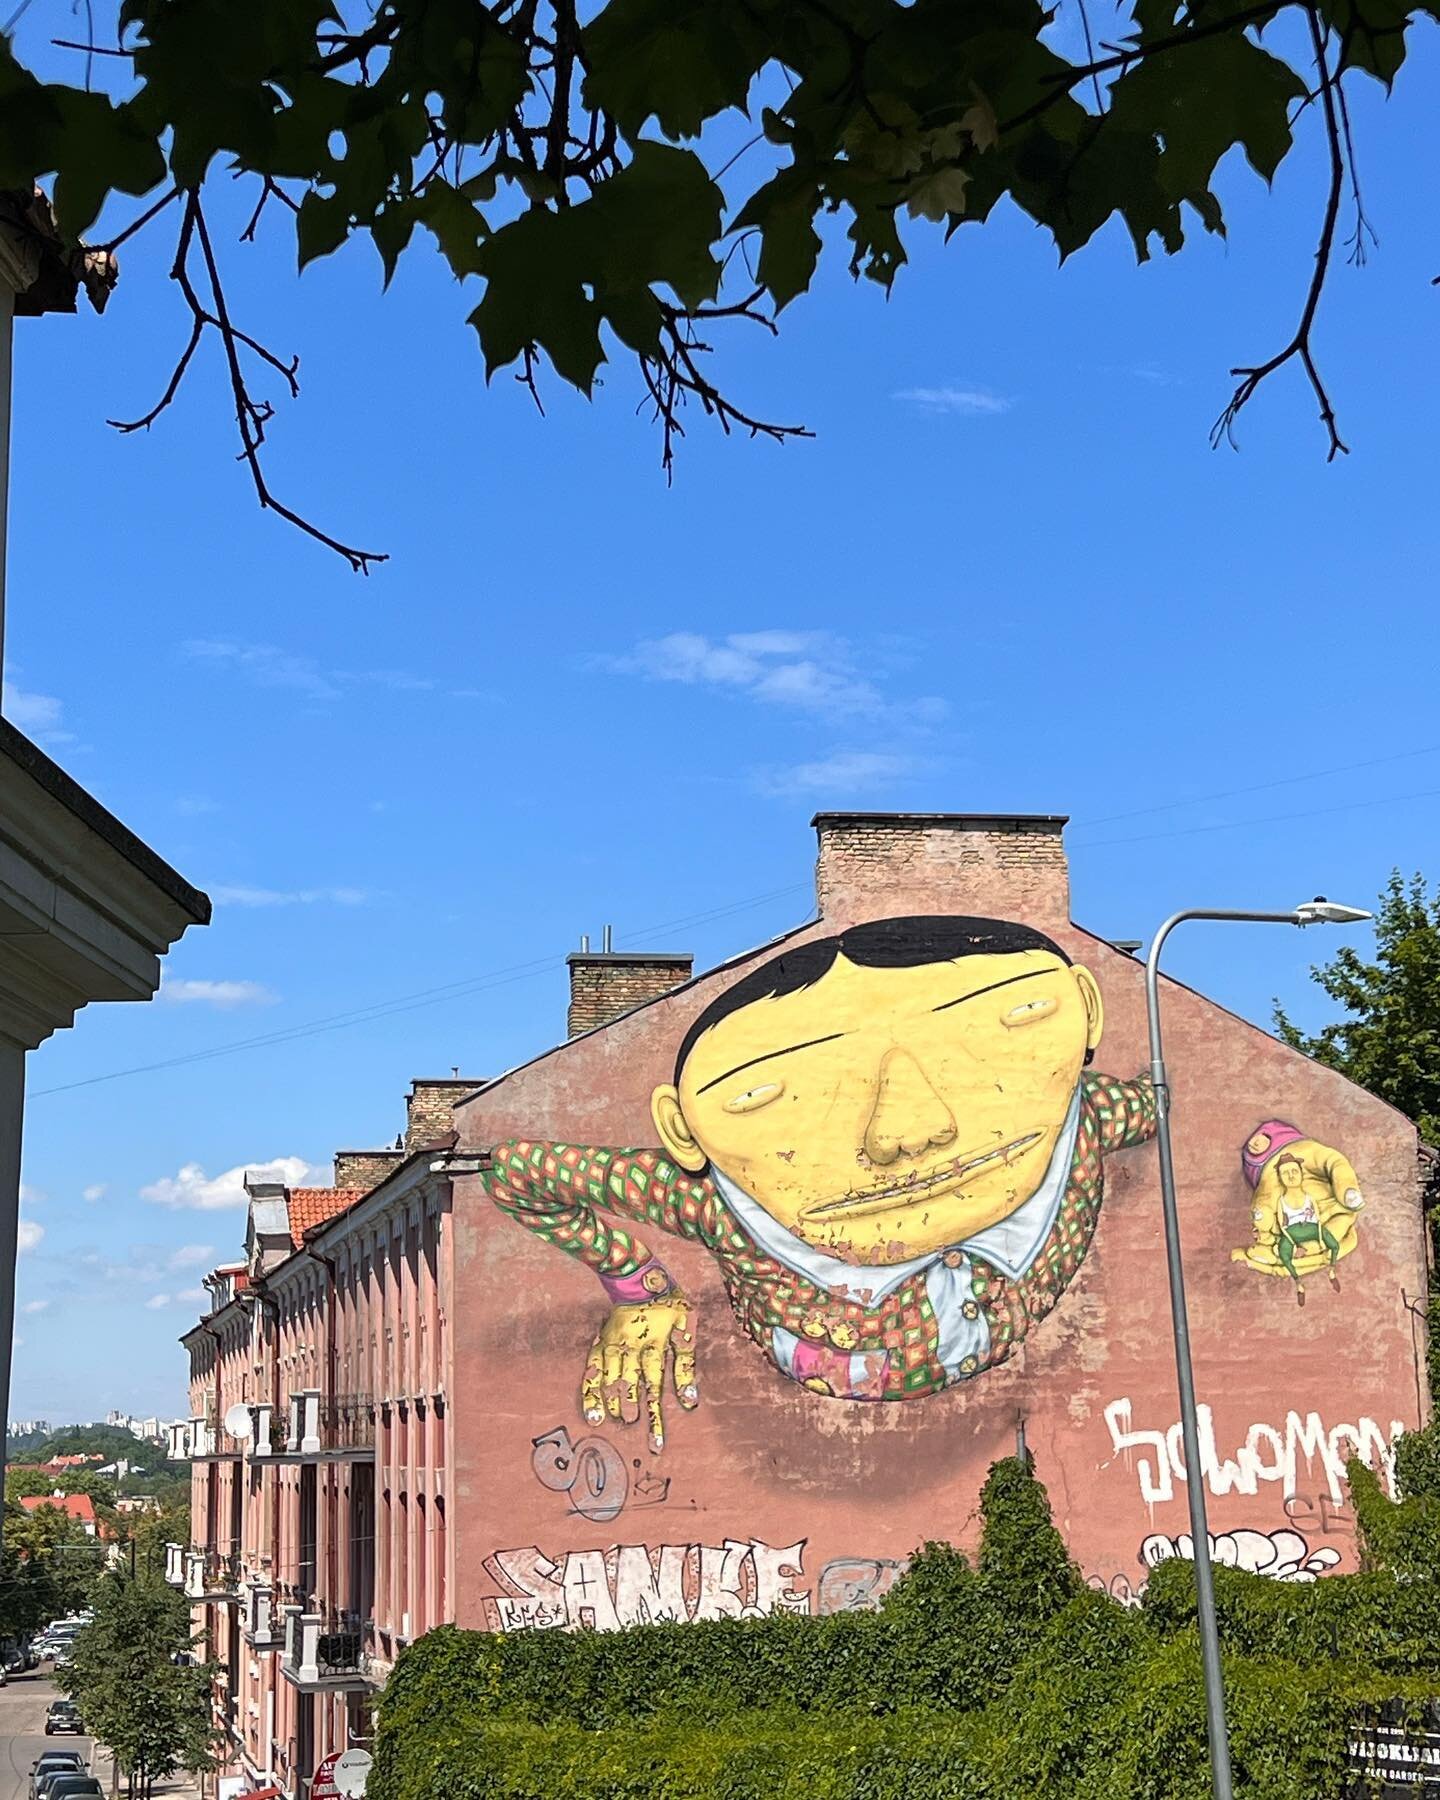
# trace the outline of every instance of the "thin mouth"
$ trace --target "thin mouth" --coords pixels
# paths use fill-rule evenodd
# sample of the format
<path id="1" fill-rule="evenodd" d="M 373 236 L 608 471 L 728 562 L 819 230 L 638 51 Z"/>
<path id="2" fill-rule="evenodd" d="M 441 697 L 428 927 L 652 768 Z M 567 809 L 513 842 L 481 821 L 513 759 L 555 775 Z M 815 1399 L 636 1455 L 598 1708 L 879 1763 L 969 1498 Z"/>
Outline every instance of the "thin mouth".
<path id="1" fill-rule="evenodd" d="M 923 1176 L 914 1176 L 882 1190 L 850 1195 L 817 1203 L 802 1210 L 800 1218 L 810 1219 L 842 1213 L 857 1214 L 888 1207 L 898 1199 L 909 1205 L 947 1191 L 973 1176 L 999 1164 L 1011 1164 L 1029 1151 L 1045 1134 L 1038 1131 L 1025 1134 L 1005 1145 L 951 1160 Z"/>

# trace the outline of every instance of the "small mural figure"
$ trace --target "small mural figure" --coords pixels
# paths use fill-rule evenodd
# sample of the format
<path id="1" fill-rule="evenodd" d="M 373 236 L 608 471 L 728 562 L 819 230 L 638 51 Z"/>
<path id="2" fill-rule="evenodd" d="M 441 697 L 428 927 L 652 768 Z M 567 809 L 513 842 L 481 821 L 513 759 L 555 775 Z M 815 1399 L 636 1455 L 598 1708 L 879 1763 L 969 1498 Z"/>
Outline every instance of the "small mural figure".
<path id="1" fill-rule="evenodd" d="M 1331 1286 L 1338 1291 L 1337 1261 L 1357 1246 L 1357 1215 L 1364 1203 L 1355 1169 L 1344 1155 L 1313 1140 L 1285 1121 L 1269 1120 L 1258 1126 L 1241 1151 L 1244 1176 L 1254 1195 L 1252 1210 L 1253 1244 L 1231 1251 L 1232 1258 L 1266 1274 L 1290 1277 L 1299 1306 L 1305 1304 L 1304 1276 L 1324 1269 Z"/>
<path id="2" fill-rule="evenodd" d="M 735 982 L 698 1015 L 679 1046 L 673 1081 L 654 1090 L 651 1114 L 662 1149 L 612 1149 L 520 1141 L 496 1146 L 485 1181 L 496 1204 L 531 1231 L 596 1271 L 612 1307 L 587 1357 L 580 1398 L 587 1421 L 648 1419 L 652 1450 L 664 1444 L 663 1395 L 667 1371 L 683 1408 L 697 1404 L 692 1306 L 648 1244 L 612 1216 L 702 1243 L 716 1259 L 736 1318 L 780 1373 L 818 1395 L 857 1400 L 903 1400 L 931 1394 L 1000 1364 L 1060 1299 L 1087 1253 L 1101 1210 L 1104 1155 L 1147 1141 L 1155 1130 L 1155 1099 L 1149 1080 L 1124 1081 L 1088 1072 L 1104 1019 L 1094 977 L 1041 932 L 1018 924 L 955 915 L 882 919 L 783 952 Z"/>

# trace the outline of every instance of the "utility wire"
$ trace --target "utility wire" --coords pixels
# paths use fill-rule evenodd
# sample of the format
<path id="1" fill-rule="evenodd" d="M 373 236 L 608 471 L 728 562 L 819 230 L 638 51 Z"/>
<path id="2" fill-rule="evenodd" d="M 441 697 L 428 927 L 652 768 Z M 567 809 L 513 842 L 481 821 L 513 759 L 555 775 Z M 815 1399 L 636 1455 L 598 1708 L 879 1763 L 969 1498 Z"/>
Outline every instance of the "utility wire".
<path id="1" fill-rule="evenodd" d="M 1371 768 L 1416 757 L 1440 753 L 1439 744 L 1352 763 L 1214 793 L 1172 801 L 1101 817 L 1072 821 L 1076 829 L 1095 827 L 1195 805 L 1199 805 Z"/>
<path id="2" fill-rule="evenodd" d="M 508 985 L 564 965 L 564 956 L 547 955 L 385 1001 L 216 1046 L 35 1091 L 26 1098 L 33 1100 L 137 1075 L 171 1069 L 251 1050 L 286 1044 L 359 1024 L 365 1024 Z M 696 914 L 675 918 L 622 937 L 621 943 L 639 943 L 675 929 L 714 922 L 806 889 L 808 882 L 797 882 Z"/>
<path id="3" fill-rule="evenodd" d="M 1219 832 L 1251 829 L 1255 827 L 1333 815 L 1338 813 L 1440 797 L 1440 788 L 1405 794 L 1395 794 L 1338 804 L 1333 806 L 1239 821 L 1178 828 L 1174 830 L 1140 835 L 1134 837 L 1092 841 L 1076 848 L 1088 850 L 1096 848 L 1147 843 L 1163 839 Z"/>

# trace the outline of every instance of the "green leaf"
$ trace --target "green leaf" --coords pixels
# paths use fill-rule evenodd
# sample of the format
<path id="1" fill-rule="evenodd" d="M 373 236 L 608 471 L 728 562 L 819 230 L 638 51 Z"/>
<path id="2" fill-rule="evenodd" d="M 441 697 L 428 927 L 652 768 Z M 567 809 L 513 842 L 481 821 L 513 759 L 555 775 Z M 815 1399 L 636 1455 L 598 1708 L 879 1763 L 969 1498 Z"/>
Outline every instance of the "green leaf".
<path id="1" fill-rule="evenodd" d="M 144 129 L 128 105 L 115 106 L 105 95 L 58 88 L 52 90 L 58 106 L 63 157 L 58 166 L 54 197 L 57 224 L 63 233 L 77 239 L 93 222 L 111 190 L 139 196 L 156 186 L 165 176 L 165 160 L 156 138 Z"/>
<path id="2" fill-rule="evenodd" d="M 1206 38 L 1145 59 L 1113 85 L 1110 115 L 1122 129 L 1151 136 L 1161 144 L 1160 180 L 1165 193 L 1174 199 L 1205 197 L 1217 163 L 1237 143 L 1243 146 L 1251 166 L 1268 181 L 1293 144 L 1288 112 L 1306 90 L 1296 71 L 1237 32 Z"/>
<path id="3" fill-rule="evenodd" d="M 298 267 L 303 270 L 311 261 L 333 253 L 349 236 L 350 220 L 348 209 L 338 196 L 323 196 L 312 189 L 303 197 L 296 220 Z"/>
<path id="4" fill-rule="evenodd" d="M 495 232 L 481 248 L 476 262 L 487 283 L 484 296 L 469 317 L 479 337 L 488 375 L 520 358 L 528 346 L 544 351 L 560 375 L 588 395 L 603 355 L 599 338 L 600 309 L 584 288 L 584 230 L 574 225 L 584 207 L 561 213 L 532 209 Z"/>
<path id="5" fill-rule="evenodd" d="M 783 170 L 752 195 L 736 218 L 732 232 L 758 227 L 762 241 L 757 270 L 759 281 L 766 287 L 777 311 L 807 289 L 813 277 L 823 242 L 812 224 L 821 200 L 821 189 L 813 175 L 793 167 Z"/>
<path id="6" fill-rule="evenodd" d="M 583 31 L 588 70 L 584 88 L 585 104 L 606 110 L 629 136 L 637 134 L 653 116 L 668 137 L 697 137 L 705 121 L 729 108 L 744 108 L 752 80 L 771 56 L 771 37 L 764 20 L 768 7 L 743 0 L 612 0 Z"/>
<path id="7" fill-rule="evenodd" d="M 482 242 L 489 234 L 485 219 L 476 206 L 453 186 L 436 176 L 427 185 L 415 208 L 415 215 L 431 232 L 458 280 L 481 272 L 480 250 Z"/>

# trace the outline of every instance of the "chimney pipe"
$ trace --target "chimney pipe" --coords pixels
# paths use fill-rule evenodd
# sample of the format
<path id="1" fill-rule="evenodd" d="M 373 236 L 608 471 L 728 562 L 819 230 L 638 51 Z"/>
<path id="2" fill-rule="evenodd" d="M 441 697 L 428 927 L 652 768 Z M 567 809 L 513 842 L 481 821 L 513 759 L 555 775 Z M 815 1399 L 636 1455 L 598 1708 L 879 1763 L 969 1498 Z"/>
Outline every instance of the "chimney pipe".
<path id="1" fill-rule="evenodd" d="M 580 952 L 583 954 L 588 954 L 590 950 L 590 942 L 589 933 L 581 934 L 580 943 Z"/>
<path id="2" fill-rule="evenodd" d="M 612 926 L 607 924 L 603 927 L 602 942 L 602 953 L 607 955 L 611 954 L 613 949 L 612 934 Z"/>

